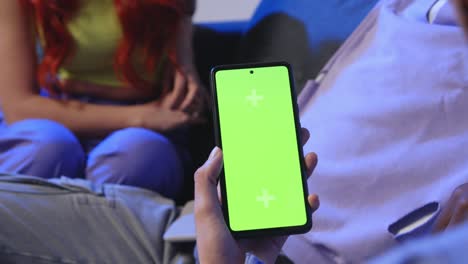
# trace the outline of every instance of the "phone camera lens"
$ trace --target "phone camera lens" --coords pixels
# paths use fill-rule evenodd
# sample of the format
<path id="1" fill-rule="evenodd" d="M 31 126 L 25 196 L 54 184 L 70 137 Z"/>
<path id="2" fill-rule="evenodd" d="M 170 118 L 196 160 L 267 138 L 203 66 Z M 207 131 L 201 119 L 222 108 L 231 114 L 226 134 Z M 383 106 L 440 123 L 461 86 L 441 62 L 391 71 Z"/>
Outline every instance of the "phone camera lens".
<path id="1" fill-rule="evenodd" d="M 250 74 L 253 74 L 255 72 L 252 70 L 251 69 Z"/>

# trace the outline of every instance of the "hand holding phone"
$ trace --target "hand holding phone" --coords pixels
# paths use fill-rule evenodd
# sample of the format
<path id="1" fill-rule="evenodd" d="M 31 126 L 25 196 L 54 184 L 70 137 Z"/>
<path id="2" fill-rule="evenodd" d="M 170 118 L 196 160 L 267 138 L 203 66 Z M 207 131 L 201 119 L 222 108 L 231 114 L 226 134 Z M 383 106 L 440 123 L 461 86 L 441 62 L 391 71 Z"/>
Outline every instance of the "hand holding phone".
<path id="1" fill-rule="evenodd" d="M 218 177 L 223 166 L 222 158 L 222 151 L 217 147 L 212 153 L 207 162 L 195 173 L 195 217 L 197 237 L 197 245 L 200 263 L 243 263 L 247 252 L 253 254 L 265 263 L 274 263 L 283 245 L 288 236 L 278 236 L 263 238 L 256 238 L 235 240 L 232 236 L 226 225 L 220 205 L 216 184 Z M 305 162 L 307 170 L 307 175 L 310 176 L 317 163 L 317 156 L 313 153 L 309 153 L 305 158 Z M 318 195 L 309 195 L 308 200 L 311 212 L 315 212 L 319 206 Z M 309 138 L 309 134 L 306 129 L 302 129 L 301 138 L 302 145 L 304 145 Z"/>
<path id="2" fill-rule="evenodd" d="M 224 152 L 224 168 L 221 172 L 220 181 L 225 221 L 232 234 L 237 237 L 282 235 L 308 232 L 311 227 L 311 213 L 307 201 L 306 175 L 300 138 L 300 130 L 294 85 L 291 68 L 287 63 L 270 63 L 266 64 L 233 65 L 216 67 L 212 71 L 211 80 L 214 105 L 214 116 L 216 143 Z"/>

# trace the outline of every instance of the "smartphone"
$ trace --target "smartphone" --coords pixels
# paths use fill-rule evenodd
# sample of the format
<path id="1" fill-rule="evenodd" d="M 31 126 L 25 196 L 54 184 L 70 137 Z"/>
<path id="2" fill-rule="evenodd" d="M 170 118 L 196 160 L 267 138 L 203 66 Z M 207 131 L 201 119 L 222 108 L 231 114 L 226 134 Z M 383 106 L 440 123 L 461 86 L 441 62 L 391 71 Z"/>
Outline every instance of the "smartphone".
<path id="1" fill-rule="evenodd" d="M 272 63 L 217 66 L 211 70 L 211 83 L 214 106 L 213 108 L 216 145 L 223 149 L 224 165 L 220 178 L 220 183 L 224 216 L 228 227 L 234 236 L 239 237 L 280 235 L 304 233 L 311 229 L 311 214 L 307 199 L 308 194 L 306 180 L 306 173 L 300 137 L 300 128 L 293 77 L 290 65 L 284 62 Z"/>

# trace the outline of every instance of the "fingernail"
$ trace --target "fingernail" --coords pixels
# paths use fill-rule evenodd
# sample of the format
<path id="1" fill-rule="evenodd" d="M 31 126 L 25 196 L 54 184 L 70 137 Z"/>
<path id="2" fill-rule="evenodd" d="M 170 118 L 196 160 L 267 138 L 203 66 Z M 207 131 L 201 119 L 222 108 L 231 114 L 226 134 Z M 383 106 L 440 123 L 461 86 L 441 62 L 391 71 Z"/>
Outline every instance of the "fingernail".
<path id="1" fill-rule="evenodd" d="M 215 158 L 218 154 L 220 150 L 219 147 L 215 147 L 211 152 L 209 156 L 208 160 L 211 160 Z"/>

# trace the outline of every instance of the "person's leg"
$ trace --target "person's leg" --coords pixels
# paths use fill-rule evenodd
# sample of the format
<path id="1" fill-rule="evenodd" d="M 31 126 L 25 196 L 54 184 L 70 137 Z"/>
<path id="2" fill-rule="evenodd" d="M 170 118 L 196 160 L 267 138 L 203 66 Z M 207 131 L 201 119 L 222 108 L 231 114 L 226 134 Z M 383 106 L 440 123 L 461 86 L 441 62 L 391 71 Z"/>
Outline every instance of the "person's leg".
<path id="1" fill-rule="evenodd" d="M 60 124 L 49 120 L 32 119 L 18 122 L 8 126 L 2 126 L 0 129 L 0 172 L 4 172 L 29 175 L 45 178 L 59 177 L 63 175 L 72 178 L 82 176 L 84 169 L 85 159 L 85 155 L 79 142 L 72 132 Z"/>
<path id="2" fill-rule="evenodd" d="M 166 137 L 153 131 L 141 128 L 128 128 L 113 133 L 109 137 L 104 140 L 89 153 L 86 175 L 88 179 L 96 183 L 116 183 L 140 187 L 152 190 L 160 193 L 167 197 L 176 198 L 178 195 L 183 183 L 184 168 L 175 145 Z"/>
<path id="3" fill-rule="evenodd" d="M 176 215 L 176 207 L 172 201 L 163 197 L 156 193 L 134 187 L 115 185 L 95 185 L 86 180 L 65 178 L 49 180 L 31 177 L 12 177 L 0 175 L 0 236 L 0 263 L 169 263 L 175 254 L 173 246 L 163 240 L 163 234 Z"/>

